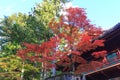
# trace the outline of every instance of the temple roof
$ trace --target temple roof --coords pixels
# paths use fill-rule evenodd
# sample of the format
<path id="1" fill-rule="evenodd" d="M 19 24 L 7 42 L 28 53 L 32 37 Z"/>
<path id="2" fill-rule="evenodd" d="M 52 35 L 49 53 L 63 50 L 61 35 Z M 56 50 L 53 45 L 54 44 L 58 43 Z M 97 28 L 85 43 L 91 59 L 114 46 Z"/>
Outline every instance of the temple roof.
<path id="1" fill-rule="evenodd" d="M 103 47 L 99 47 L 92 51 L 88 51 L 87 53 L 82 55 L 82 57 L 86 59 L 87 60 L 92 60 L 93 58 L 93 56 L 91 56 L 91 53 L 94 51 L 98 51 L 105 50 L 109 53 L 110 53 L 114 50 L 120 48 L 120 23 L 117 24 L 113 27 L 111 29 L 107 30 L 99 37 L 98 38 L 98 39 L 102 39 L 105 40 L 104 44 L 106 45 Z M 88 54 L 89 52 L 90 54 Z"/>

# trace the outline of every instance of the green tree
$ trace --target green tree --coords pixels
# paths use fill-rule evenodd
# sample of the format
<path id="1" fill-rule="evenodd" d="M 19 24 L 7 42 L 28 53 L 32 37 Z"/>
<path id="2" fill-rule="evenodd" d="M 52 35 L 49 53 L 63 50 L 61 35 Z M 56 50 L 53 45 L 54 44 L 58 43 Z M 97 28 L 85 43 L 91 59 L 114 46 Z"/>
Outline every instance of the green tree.
<path id="1" fill-rule="evenodd" d="M 8 17 L 3 19 L 1 23 L 0 30 L 1 38 L 0 42 L 2 47 L 2 52 L 15 54 L 17 49 L 20 48 L 20 44 L 25 41 L 26 43 L 26 41 L 29 42 L 34 40 L 32 38 L 31 40 L 32 34 L 32 30 L 28 27 L 26 25 L 26 21 L 28 17 L 27 15 L 20 13 L 16 14 L 14 14 Z M 29 38 L 31 39 L 28 39 Z"/>
<path id="2" fill-rule="evenodd" d="M 11 15 L 11 16 L 6 17 L 3 19 L 2 19 L 0 28 L 0 32 L 2 39 L 1 37 L 0 44 L 5 47 L 6 47 L 5 43 L 8 42 L 12 42 L 7 44 L 13 44 L 11 45 L 15 44 L 19 45 L 24 42 L 32 43 L 36 43 L 39 44 L 45 41 L 49 40 L 49 38 L 53 35 L 51 30 L 48 27 L 49 22 L 54 18 L 57 17 L 59 17 L 59 13 L 62 8 L 60 4 L 65 2 L 65 0 L 60 1 L 58 0 L 44 0 L 43 2 L 38 4 L 33 8 L 29 14 L 30 15 L 20 13 Z M 5 49 L 7 48 L 3 48 L 1 49 Z M 15 50 L 17 49 L 13 50 L 13 51 L 17 51 Z"/>
<path id="3" fill-rule="evenodd" d="M 2 58 L 9 57 L 14 54 L 15 55 L 17 50 L 20 49 L 21 49 L 22 45 L 21 45 L 23 42 L 32 43 L 40 44 L 45 41 L 48 41 L 51 36 L 52 38 L 53 34 L 52 30 L 50 30 L 48 26 L 49 26 L 49 22 L 54 18 L 58 18 L 59 16 L 59 12 L 60 12 L 62 8 L 62 4 L 63 4 L 69 1 L 67 0 L 43 0 L 43 2 L 38 4 L 33 8 L 32 9 L 29 14 L 17 13 L 19 14 L 14 14 L 10 16 L 3 18 L 0 23 L 0 37 L 1 52 L 0 57 Z M 25 76 L 29 77 L 29 80 L 32 80 L 30 79 L 36 75 L 30 73 L 34 70 L 31 66 L 31 70 L 27 69 L 26 70 L 29 70 L 26 72 L 25 70 L 24 72 L 24 79 L 25 77 Z M 28 66 L 32 65 L 34 67 L 39 69 L 40 71 L 41 63 L 30 63 L 30 61 L 28 61 L 24 64 L 28 64 Z M 8 61 L 7 63 L 10 63 L 7 65 L 11 65 L 11 62 Z M 34 74 L 37 73 L 36 71 Z M 7 69 L 10 70 L 10 69 L 11 68 Z M 29 76 L 30 74 L 32 75 L 30 76 Z M 15 65 L 14 63 L 13 65 Z M 28 72 L 29 71 L 29 74 Z"/>
<path id="4" fill-rule="evenodd" d="M 38 79 L 37 80 L 39 79 L 39 68 L 37 68 L 33 65 L 32 64 L 34 63 L 30 64 L 29 63 L 22 60 L 20 60 L 22 59 L 14 55 L 10 55 L 12 56 L 8 56 L 6 57 L 0 58 L 0 73 L 2 76 L 1 75 L 0 79 L 9 80 L 16 80 L 14 79 L 20 80 L 20 76 L 21 78 L 23 74 L 23 78 L 26 80 Z M 24 74 L 23 72 L 24 69 Z"/>

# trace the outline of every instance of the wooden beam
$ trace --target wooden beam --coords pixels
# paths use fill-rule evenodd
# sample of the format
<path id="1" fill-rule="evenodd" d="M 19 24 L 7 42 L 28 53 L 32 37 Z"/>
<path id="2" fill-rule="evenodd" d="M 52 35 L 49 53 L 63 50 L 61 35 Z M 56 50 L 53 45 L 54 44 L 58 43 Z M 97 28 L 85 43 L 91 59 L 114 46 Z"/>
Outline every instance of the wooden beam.
<path id="1" fill-rule="evenodd" d="M 119 68 L 117 69 L 120 69 L 120 66 L 119 65 L 115 67 Z"/>
<path id="2" fill-rule="evenodd" d="M 116 63 L 116 64 L 103 68 L 102 68 L 98 70 L 96 70 L 92 72 L 90 72 L 84 75 L 89 75 L 97 72 L 105 70 L 116 66 L 120 66 L 120 63 Z"/>

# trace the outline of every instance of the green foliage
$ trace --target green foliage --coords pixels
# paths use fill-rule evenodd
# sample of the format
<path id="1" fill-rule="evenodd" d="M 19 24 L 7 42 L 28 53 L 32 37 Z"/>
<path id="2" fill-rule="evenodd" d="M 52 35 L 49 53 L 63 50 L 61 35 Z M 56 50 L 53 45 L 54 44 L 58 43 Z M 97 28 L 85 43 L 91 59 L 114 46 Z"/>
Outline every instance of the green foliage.
<path id="1" fill-rule="evenodd" d="M 33 30 L 26 25 L 26 21 L 28 18 L 28 16 L 24 14 L 20 13 L 16 14 L 12 14 L 14 15 L 8 17 L 8 18 L 3 19 L 3 22 L 1 23 L 2 27 L 1 25 L 1 37 L 2 35 L 3 39 L 4 40 L 11 41 L 12 43 L 15 42 L 20 44 L 24 41 L 28 41 L 29 42 L 34 40 L 30 38 L 32 38 Z M 2 34 L 6 34 L 4 35 L 3 36 Z M 4 42 L 6 41 L 4 41 L 2 41 Z"/>
<path id="2" fill-rule="evenodd" d="M 5 45 L 2 47 L 2 51 L 0 55 L 0 57 L 8 56 L 16 53 L 16 49 L 17 50 L 21 48 L 21 44 L 20 46 L 19 44 L 14 42 L 13 43 L 11 42 L 7 42 L 9 43 L 5 43 L 8 45 Z"/>
<path id="3" fill-rule="evenodd" d="M 7 73 L 3 72 L 5 73 L 0 73 L 0 80 L 20 80 L 20 74 L 16 72 L 10 72 L 12 73 L 5 72 Z"/>
<path id="4" fill-rule="evenodd" d="M 36 4 L 36 5 L 29 14 L 29 15 L 21 13 L 11 15 L 11 16 L 3 18 L 0 23 L 1 27 L 0 25 L 0 35 L 2 38 L 0 40 L 0 45 L 2 46 L 2 50 L 6 50 L 5 45 L 9 45 L 10 47 L 10 44 L 11 44 L 12 48 L 14 43 L 14 46 L 20 45 L 19 46 L 24 42 L 32 43 L 36 43 L 39 44 L 45 41 L 49 40 L 49 38 L 53 36 L 53 34 L 51 30 L 50 30 L 48 26 L 49 26 L 49 22 L 54 18 L 59 17 L 59 12 L 60 12 L 62 8 L 62 7 L 61 3 L 62 4 L 68 1 L 69 0 L 45 0 L 41 3 Z M 13 51 L 12 53 L 15 53 L 17 49 L 15 47 L 15 50 L 10 50 Z M 8 53 L 9 51 L 9 50 L 7 51 Z M 9 43 L 6 42 L 11 42 Z M 4 45 L 4 49 L 3 47 Z"/>
<path id="5" fill-rule="evenodd" d="M 41 67 L 36 67 L 33 65 L 29 63 L 25 62 L 25 63 L 24 65 L 22 60 L 20 60 L 22 59 L 14 55 L 10 55 L 12 56 L 3 57 L 5 58 L 0 58 L 0 74 L 4 75 L 3 76 L 3 79 L 6 75 L 8 77 L 4 79 L 6 79 L 8 78 L 12 80 L 13 79 L 20 77 L 22 73 L 22 70 L 24 70 L 23 76 L 24 74 L 23 78 L 26 80 L 29 79 L 27 80 L 31 80 L 31 78 L 36 77 L 34 78 L 38 78 L 40 73 L 39 74 L 40 68 Z"/>
<path id="6" fill-rule="evenodd" d="M 12 55 L 11 56 L 0 58 L 0 72 L 1 76 L 0 79 L 8 80 L 11 79 L 12 80 L 17 78 L 20 77 L 21 71 L 21 67 L 22 67 L 21 63 L 21 59 L 16 56 Z"/>

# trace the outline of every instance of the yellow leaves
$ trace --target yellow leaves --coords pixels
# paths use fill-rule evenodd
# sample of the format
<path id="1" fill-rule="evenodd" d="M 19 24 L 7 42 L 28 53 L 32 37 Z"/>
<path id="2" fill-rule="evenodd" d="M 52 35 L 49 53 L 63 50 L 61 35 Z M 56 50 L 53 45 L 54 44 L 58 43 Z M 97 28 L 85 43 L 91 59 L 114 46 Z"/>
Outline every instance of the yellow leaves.
<path id="1" fill-rule="evenodd" d="M 20 70 L 21 66 L 21 62 L 19 58 L 16 56 L 10 55 L 12 56 L 1 58 L 0 59 L 0 68 L 4 71 L 8 71 L 9 72 L 17 70 Z"/>
<path id="2" fill-rule="evenodd" d="M 10 22 L 11 21 L 13 24 L 17 23 L 18 25 L 25 26 L 26 25 L 24 19 L 25 21 L 25 15 L 21 13 L 17 13 L 19 14 L 14 14 L 12 15 L 8 18 Z"/>
<path id="3" fill-rule="evenodd" d="M 9 63 L 0 62 L 0 68 L 6 69 L 7 68 L 7 64 Z"/>

